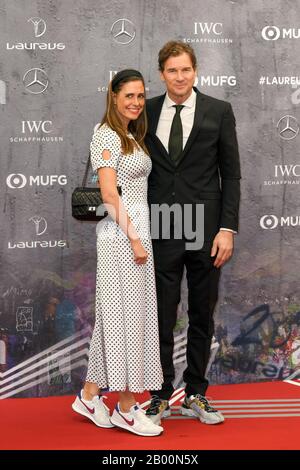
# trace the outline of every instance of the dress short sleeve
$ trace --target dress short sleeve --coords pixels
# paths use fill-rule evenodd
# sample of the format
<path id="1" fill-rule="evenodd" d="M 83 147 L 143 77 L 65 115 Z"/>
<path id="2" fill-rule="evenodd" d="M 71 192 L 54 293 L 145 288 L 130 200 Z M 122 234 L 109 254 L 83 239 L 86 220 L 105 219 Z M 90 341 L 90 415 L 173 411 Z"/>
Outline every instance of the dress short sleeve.
<path id="1" fill-rule="evenodd" d="M 94 173 L 98 168 L 107 167 L 117 169 L 119 157 L 121 153 L 121 142 L 120 138 L 114 130 L 104 124 L 94 133 L 90 146 L 91 158 L 91 162 Z M 104 150 L 108 150 L 110 153 L 110 159 L 104 159 L 102 154 Z"/>

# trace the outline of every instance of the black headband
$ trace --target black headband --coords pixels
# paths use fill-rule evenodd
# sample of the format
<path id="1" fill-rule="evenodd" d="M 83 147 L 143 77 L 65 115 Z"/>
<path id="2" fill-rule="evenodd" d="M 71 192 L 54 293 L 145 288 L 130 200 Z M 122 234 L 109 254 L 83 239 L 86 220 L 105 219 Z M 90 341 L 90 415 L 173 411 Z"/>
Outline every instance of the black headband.
<path id="1" fill-rule="evenodd" d="M 135 77 L 140 79 L 143 80 L 142 74 L 138 71 L 133 69 L 126 69 L 117 73 L 113 78 L 111 84 L 112 82 L 112 90 L 114 91 L 117 85 L 122 81 L 127 78 Z"/>

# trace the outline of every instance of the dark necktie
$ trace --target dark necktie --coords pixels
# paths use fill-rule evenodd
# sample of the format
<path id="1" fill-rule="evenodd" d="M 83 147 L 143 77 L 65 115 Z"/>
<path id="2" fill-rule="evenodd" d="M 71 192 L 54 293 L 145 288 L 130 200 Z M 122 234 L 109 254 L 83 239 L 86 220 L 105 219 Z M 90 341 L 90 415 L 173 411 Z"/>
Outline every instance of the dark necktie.
<path id="1" fill-rule="evenodd" d="M 183 132 L 181 119 L 180 114 L 181 111 L 184 107 L 184 105 L 173 105 L 176 110 L 172 123 L 170 133 L 168 146 L 170 158 L 176 163 L 181 155 L 183 147 Z"/>

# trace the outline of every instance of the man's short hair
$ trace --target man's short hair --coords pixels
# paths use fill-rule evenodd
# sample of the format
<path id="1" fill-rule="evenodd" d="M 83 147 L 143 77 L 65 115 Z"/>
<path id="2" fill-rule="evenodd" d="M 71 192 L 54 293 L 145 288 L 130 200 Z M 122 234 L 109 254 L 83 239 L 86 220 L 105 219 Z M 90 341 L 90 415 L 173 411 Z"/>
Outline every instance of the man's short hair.
<path id="1" fill-rule="evenodd" d="M 163 46 L 159 52 L 158 59 L 159 69 L 162 73 L 164 70 L 164 66 L 169 57 L 175 57 L 180 55 L 186 53 L 190 56 L 193 68 L 196 69 L 197 65 L 197 60 L 193 48 L 189 45 L 181 41 L 169 41 Z"/>

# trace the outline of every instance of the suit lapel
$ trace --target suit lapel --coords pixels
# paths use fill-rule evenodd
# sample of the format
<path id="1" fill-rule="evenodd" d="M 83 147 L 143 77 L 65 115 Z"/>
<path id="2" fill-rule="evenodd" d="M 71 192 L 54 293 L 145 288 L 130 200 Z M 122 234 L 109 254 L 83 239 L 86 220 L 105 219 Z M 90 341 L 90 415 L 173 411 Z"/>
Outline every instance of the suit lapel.
<path id="1" fill-rule="evenodd" d="M 152 138 L 155 142 L 161 154 L 163 154 L 166 159 L 170 163 L 174 166 L 174 162 L 173 162 L 164 146 L 159 138 L 157 137 L 156 132 L 162 108 L 166 94 L 165 94 L 158 97 L 151 105 L 151 109 L 147 109 L 148 119 L 148 132 Z"/>
<path id="2" fill-rule="evenodd" d="M 153 135 L 156 135 L 156 132 L 161 112 L 165 97 L 165 94 L 164 94 L 152 100 L 150 109 L 147 105 L 148 122 L 149 126 L 148 128 L 148 132 Z"/>
<path id="3" fill-rule="evenodd" d="M 181 155 L 177 162 L 177 166 L 179 165 L 188 153 L 200 129 L 206 112 L 208 108 L 208 104 L 205 96 L 196 89 L 194 90 L 197 92 L 196 101 L 194 120 L 193 126 L 185 146 Z"/>

